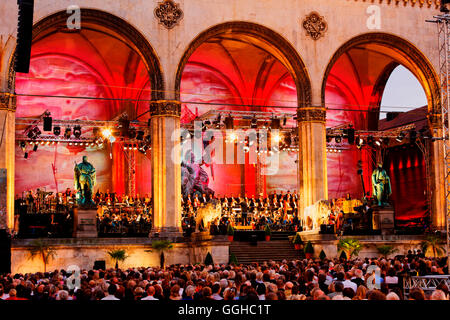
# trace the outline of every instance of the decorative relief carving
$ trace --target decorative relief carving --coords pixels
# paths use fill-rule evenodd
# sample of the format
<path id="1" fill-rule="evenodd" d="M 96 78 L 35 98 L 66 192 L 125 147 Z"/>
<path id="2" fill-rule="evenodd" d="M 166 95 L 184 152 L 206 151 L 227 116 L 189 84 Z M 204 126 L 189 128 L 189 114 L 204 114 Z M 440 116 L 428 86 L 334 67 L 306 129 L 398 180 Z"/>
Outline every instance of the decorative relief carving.
<path id="1" fill-rule="evenodd" d="M 312 12 L 303 20 L 302 25 L 304 29 L 305 29 L 307 33 L 313 40 L 317 40 L 321 37 L 325 35 L 325 33 L 327 30 L 328 26 L 323 16 L 321 16 L 316 12 Z"/>
<path id="2" fill-rule="evenodd" d="M 181 20 L 183 16 L 183 11 L 179 8 L 179 4 L 177 4 L 171 0 L 164 0 L 163 2 L 159 2 L 157 6 L 154 11 L 155 16 L 159 19 L 159 23 L 163 25 L 168 29 L 172 28 L 178 24 L 179 20 Z"/>
<path id="3" fill-rule="evenodd" d="M 16 108 L 16 96 L 12 94 L 8 93 L 0 93 L 0 109 L 5 109 L 14 111 Z"/>
<path id="4" fill-rule="evenodd" d="M 311 108 L 299 108 L 297 111 L 297 121 L 300 122 L 310 121 L 319 122 L 325 122 L 326 120 L 326 109 L 321 107 L 313 107 Z"/>
<path id="5" fill-rule="evenodd" d="M 431 128 L 442 128 L 442 115 L 438 113 L 429 113 L 427 116 Z"/>
<path id="6" fill-rule="evenodd" d="M 425 7 L 429 8 L 433 6 L 434 6 L 434 8 L 438 9 L 440 5 L 440 0 L 379 0 L 379 4 L 385 3 L 389 5 L 391 4 L 397 6 L 401 5 L 405 6 L 409 4 L 414 7 L 417 3 L 419 7 L 427 6 Z M 346 0 L 355 2 L 359 1 L 362 2 L 366 2 L 366 0 Z M 374 2 L 373 0 L 371 1 Z"/>
<path id="7" fill-rule="evenodd" d="M 150 109 L 151 107 L 151 116 L 178 116 L 178 118 L 181 114 L 181 103 L 180 101 L 170 100 L 159 100 L 161 101 L 157 101 L 151 102 Z"/>

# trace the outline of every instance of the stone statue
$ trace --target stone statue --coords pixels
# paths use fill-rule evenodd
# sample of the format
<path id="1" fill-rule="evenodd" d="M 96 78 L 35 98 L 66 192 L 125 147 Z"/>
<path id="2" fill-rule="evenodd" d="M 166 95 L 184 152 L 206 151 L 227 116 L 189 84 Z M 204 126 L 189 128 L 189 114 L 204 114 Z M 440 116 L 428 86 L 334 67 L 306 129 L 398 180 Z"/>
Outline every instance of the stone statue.
<path id="1" fill-rule="evenodd" d="M 83 161 L 78 164 L 75 163 L 74 173 L 75 172 L 74 184 L 78 194 L 78 199 L 77 203 L 82 207 L 87 208 L 96 208 L 96 205 L 92 199 L 93 188 L 96 183 L 96 173 L 95 169 L 92 164 L 87 161 L 87 156 L 83 156 Z"/>
<path id="2" fill-rule="evenodd" d="M 382 168 L 382 163 L 378 163 L 378 167 L 373 171 L 372 176 L 372 184 L 373 194 L 377 202 L 377 206 L 389 206 L 388 201 L 389 197 L 392 193 L 391 185 L 389 176 L 388 176 L 386 171 Z"/>

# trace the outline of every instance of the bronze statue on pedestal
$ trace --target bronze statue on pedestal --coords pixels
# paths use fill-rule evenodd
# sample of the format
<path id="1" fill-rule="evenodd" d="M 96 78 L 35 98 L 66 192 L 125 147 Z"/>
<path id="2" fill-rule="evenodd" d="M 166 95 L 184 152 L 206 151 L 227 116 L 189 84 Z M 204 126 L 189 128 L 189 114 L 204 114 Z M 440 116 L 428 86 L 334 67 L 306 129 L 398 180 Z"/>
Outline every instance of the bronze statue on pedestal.
<path id="1" fill-rule="evenodd" d="M 378 167 L 373 171 L 372 176 L 372 186 L 374 198 L 376 199 L 376 204 L 379 206 L 389 206 L 388 200 L 390 195 L 392 194 L 390 179 L 386 171 L 382 166 L 382 163 L 378 163 Z"/>
<path id="2" fill-rule="evenodd" d="M 88 209 L 91 208 L 96 208 L 96 205 L 92 199 L 93 188 L 96 183 L 96 173 L 95 169 L 92 164 L 87 161 L 87 156 L 83 156 L 83 160 L 80 164 L 75 164 L 74 173 L 75 173 L 74 184 L 77 191 L 77 204 L 82 208 Z"/>

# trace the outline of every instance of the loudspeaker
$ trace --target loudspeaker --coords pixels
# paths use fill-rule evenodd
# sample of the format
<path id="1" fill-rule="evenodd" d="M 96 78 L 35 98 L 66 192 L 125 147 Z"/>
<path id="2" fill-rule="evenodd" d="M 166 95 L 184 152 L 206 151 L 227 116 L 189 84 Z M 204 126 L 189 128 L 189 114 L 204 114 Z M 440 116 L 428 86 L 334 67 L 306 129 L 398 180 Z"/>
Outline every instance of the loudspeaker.
<path id="1" fill-rule="evenodd" d="M 94 264 L 93 269 L 96 270 L 100 270 L 98 269 L 105 270 L 106 270 L 106 265 L 105 260 L 98 260 L 94 262 Z"/>
<path id="2" fill-rule="evenodd" d="M 0 232 L 0 274 L 9 273 L 11 272 L 11 240 L 10 236 L 5 229 L 1 229 Z"/>
<path id="3" fill-rule="evenodd" d="M 31 49 L 32 37 L 33 16 L 34 6 L 34 0 L 18 0 L 18 19 L 17 42 L 15 54 L 15 66 L 14 70 L 17 72 L 28 73 L 29 69 Z"/>
<path id="4" fill-rule="evenodd" d="M 52 131 L 52 117 L 43 117 L 43 131 Z"/>
<path id="5" fill-rule="evenodd" d="M 353 128 L 348 128 L 347 133 L 348 143 L 350 144 L 354 144 L 355 140 L 355 129 Z"/>

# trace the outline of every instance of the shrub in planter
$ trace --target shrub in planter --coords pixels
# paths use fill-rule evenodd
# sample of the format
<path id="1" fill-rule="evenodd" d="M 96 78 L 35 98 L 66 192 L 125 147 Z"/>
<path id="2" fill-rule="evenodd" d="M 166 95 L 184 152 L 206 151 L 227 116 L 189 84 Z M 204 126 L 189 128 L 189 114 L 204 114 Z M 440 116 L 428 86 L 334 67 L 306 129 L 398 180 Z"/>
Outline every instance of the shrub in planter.
<path id="1" fill-rule="evenodd" d="M 309 259 L 313 256 L 314 252 L 314 249 L 312 244 L 311 241 L 308 241 L 304 249 L 305 255 L 307 259 Z"/>
<path id="2" fill-rule="evenodd" d="M 323 261 L 326 257 L 326 255 L 323 249 L 322 249 L 319 255 L 320 260 Z"/>
<path id="3" fill-rule="evenodd" d="M 232 224 L 228 224 L 227 232 L 228 238 L 229 241 L 233 241 L 234 232 L 234 228 L 230 225 Z"/>
<path id="4" fill-rule="evenodd" d="M 265 231 L 265 235 L 266 241 L 270 241 L 271 231 L 269 226 L 267 225 L 266 224 L 264 231 Z"/>
<path id="5" fill-rule="evenodd" d="M 208 252 L 205 258 L 204 264 L 207 265 L 213 265 L 214 263 L 213 264 L 213 259 L 211 254 L 212 253 Z"/>
<path id="6" fill-rule="evenodd" d="M 296 250 L 301 250 L 303 245 L 304 245 L 304 243 L 301 238 L 301 236 L 297 233 L 294 238 L 293 241 L 294 246 Z"/>

